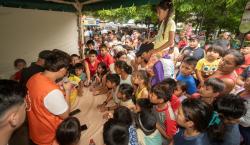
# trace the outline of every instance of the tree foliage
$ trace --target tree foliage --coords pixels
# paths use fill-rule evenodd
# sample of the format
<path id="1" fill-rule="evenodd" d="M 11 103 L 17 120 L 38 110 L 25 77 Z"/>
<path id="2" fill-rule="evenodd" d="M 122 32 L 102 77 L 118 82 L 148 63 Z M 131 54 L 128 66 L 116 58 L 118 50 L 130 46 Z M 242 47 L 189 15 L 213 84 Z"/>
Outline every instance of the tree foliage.
<path id="1" fill-rule="evenodd" d="M 214 30 L 219 30 L 223 29 L 234 32 L 238 32 L 238 29 L 245 6 L 248 0 L 174 0 L 175 12 L 175 22 L 189 22 L 193 23 L 196 28 L 200 30 L 206 30 L 210 32 Z M 126 22 L 130 19 L 134 19 L 137 21 L 145 21 L 146 18 L 151 18 L 152 23 L 157 23 L 157 17 L 155 12 L 152 8 L 156 7 L 149 4 L 140 6 L 122 7 L 116 9 L 106 10 L 101 10 L 96 12 L 94 15 L 104 20 L 119 22 Z"/>

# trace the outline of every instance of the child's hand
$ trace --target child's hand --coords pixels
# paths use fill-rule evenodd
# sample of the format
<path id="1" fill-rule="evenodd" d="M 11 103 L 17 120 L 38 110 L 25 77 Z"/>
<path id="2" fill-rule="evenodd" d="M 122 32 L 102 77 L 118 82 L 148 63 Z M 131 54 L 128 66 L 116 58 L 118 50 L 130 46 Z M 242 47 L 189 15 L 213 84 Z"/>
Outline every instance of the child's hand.
<path id="1" fill-rule="evenodd" d="M 71 91 L 72 87 L 73 89 L 73 84 L 69 82 L 65 82 L 64 84 L 63 82 L 63 87 L 65 91 Z"/>
<path id="2" fill-rule="evenodd" d="M 93 94 L 95 96 L 99 95 L 99 91 L 94 91 Z"/>
<path id="3" fill-rule="evenodd" d="M 83 83 L 85 84 L 83 85 L 88 87 L 89 86 L 91 81 L 89 80 L 87 80 Z"/>
<path id="4" fill-rule="evenodd" d="M 109 120 L 107 119 L 113 118 L 113 114 L 109 112 L 107 114 L 106 112 L 103 116 L 103 119 Z"/>
<path id="5" fill-rule="evenodd" d="M 108 111 L 108 107 L 103 106 L 103 107 L 100 108 L 100 112 L 104 112 Z"/>
<path id="6" fill-rule="evenodd" d="M 98 105 L 97 108 L 99 109 L 106 106 L 107 104 L 107 102 L 105 102 L 103 103 Z"/>

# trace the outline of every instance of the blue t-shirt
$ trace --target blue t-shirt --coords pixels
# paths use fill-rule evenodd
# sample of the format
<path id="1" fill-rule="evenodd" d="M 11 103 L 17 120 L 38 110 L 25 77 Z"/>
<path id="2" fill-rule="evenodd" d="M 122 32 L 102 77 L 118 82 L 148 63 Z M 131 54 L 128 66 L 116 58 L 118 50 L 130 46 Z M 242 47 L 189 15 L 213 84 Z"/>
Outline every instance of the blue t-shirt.
<path id="1" fill-rule="evenodd" d="M 210 145 L 209 140 L 207 134 L 208 133 L 200 133 L 199 135 L 191 137 L 185 137 L 184 134 L 184 129 L 182 129 L 180 128 L 178 133 L 173 137 L 174 143 L 174 145 Z"/>
<path id="2" fill-rule="evenodd" d="M 195 81 L 193 76 L 192 75 L 188 76 L 185 76 L 180 73 L 179 73 L 176 79 L 179 81 L 184 82 L 186 84 L 187 88 L 187 94 L 192 95 L 194 92 L 195 94 L 197 90 Z"/>
<path id="3" fill-rule="evenodd" d="M 241 135 L 240 137 L 239 125 L 237 124 L 233 124 L 235 125 L 226 125 L 225 128 L 225 133 L 223 142 L 221 142 L 211 141 L 211 145 L 240 145 L 240 139 Z"/>
<path id="4" fill-rule="evenodd" d="M 250 77 L 250 66 L 249 66 L 246 68 L 245 69 L 241 75 L 244 79 L 248 79 L 246 78 Z"/>

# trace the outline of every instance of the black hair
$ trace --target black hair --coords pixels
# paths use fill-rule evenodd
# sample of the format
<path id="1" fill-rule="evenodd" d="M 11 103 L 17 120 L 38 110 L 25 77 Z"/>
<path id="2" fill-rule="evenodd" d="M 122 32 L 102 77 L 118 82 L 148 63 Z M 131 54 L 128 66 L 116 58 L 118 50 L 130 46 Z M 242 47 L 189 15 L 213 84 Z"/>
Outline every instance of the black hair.
<path id="1" fill-rule="evenodd" d="M 187 90 L 187 84 L 185 82 L 181 81 L 177 81 L 177 86 L 181 86 L 180 87 L 183 92 L 186 92 Z"/>
<path id="2" fill-rule="evenodd" d="M 74 57 L 80 58 L 80 56 L 76 54 L 73 54 L 69 57 L 73 58 Z"/>
<path id="3" fill-rule="evenodd" d="M 202 132 L 206 131 L 210 122 L 212 114 L 212 108 L 210 105 L 199 99 L 192 98 L 188 98 L 184 100 L 183 99 L 182 105 L 182 109 L 186 120 L 188 121 L 192 121 L 194 125 L 194 127 L 197 131 Z"/>
<path id="4" fill-rule="evenodd" d="M 244 102 L 245 104 L 245 100 L 236 95 L 232 94 L 228 94 L 228 95 L 221 96 L 216 99 L 213 103 L 214 112 L 215 110 L 218 114 L 220 119 L 220 123 L 218 124 L 214 124 L 209 127 L 208 134 L 211 139 L 212 140 L 219 141 L 223 141 L 226 130 L 225 129 L 225 125 L 224 120 L 227 119 L 238 119 L 246 114 L 247 109 L 246 108 Z"/>
<path id="5" fill-rule="evenodd" d="M 105 48 L 103 49 L 107 50 L 107 46 L 103 43 L 104 44 L 101 44 L 99 48 L 102 49 L 100 48 Z"/>
<path id="6" fill-rule="evenodd" d="M 232 55 L 236 58 L 235 59 L 236 66 L 240 66 L 240 65 L 244 64 L 245 60 L 245 58 L 243 54 L 238 51 L 233 49 L 230 49 L 226 51 L 225 56 L 228 55 Z"/>
<path id="7" fill-rule="evenodd" d="M 147 88 L 149 86 L 149 82 L 150 78 L 146 70 L 139 70 L 134 73 L 141 79 L 144 80 L 144 84 Z"/>
<path id="8" fill-rule="evenodd" d="M 163 99 L 165 103 L 166 102 L 171 100 L 173 90 L 171 89 L 169 88 L 171 88 L 169 85 L 157 84 L 155 85 L 151 88 L 151 92 L 155 94 L 156 95 L 158 99 Z M 169 89 L 170 89 L 170 91 L 168 91 Z"/>
<path id="9" fill-rule="evenodd" d="M 159 83 L 166 87 L 165 90 L 169 92 L 171 93 L 169 94 L 173 94 L 174 91 L 177 87 L 177 83 L 174 79 L 170 78 L 168 78 L 163 80 Z"/>
<path id="10" fill-rule="evenodd" d="M 18 58 L 18 60 L 17 58 L 14 62 L 14 67 L 18 67 L 16 66 L 20 63 L 24 63 L 26 66 L 26 61 L 23 59 Z"/>
<path id="11" fill-rule="evenodd" d="M 205 86 L 211 86 L 212 88 L 214 93 L 219 92 L 223 92 L 224 88 L 225 90 L 225 85 L 223 81 L 217 78 L 210 78 L 204 82 Z"/>
<path id="12" fill-rule="evenodd" d="M 38 56 L 39 58 L 44 59 L 46 60 L 49 55 L 50 57 L 50 55 L 52 51 L 50 50 L 44 50 L 40 52 Z"/>
<path id="13" fill-rule="evenodd" d="M 119 92 L 124 95 L 125 95 L 125 96 L 127 100 L 132 98 L 133 97 L 134 89 L 131 85 L 127 84 L 121 84 L 119 87 L 118 93 Z"/>
<path id="14" fill-rule="evenodd" d="M 145 98 L 140 98 L 135 101 L 133 102 L 136 104 L 142 109 L 140 110 L 151 110 L 153 106 L 153 105 L 150 101 L 149 99 Z"/>
<path id="15" fill-rule="evenodd" d="M 112 82 L 110 83 L 114 83 L 118 86 L 120 83 L 120 76 L 117 74 L 109 74 L 106 76 L 106 80 Z"/>
<path id="16" fill-rule="evenodd" d="M 103 135 L 104 143 L 107 145 L 128 145 L 129 141 L 129 134 L 127 126 L 113 119 L 109 119 L 104 125 L 103 131 Z"/>
<path id="17" fill-rule="evenodd" d="M 224 48 L 218 45 L 210 45 L 208 49 L 207 48 L 207 52 L 211 52 L 212 51 L 217 53 L 222 57 L 223 57 L 225 52 Z"/>
<path id="18" fill-rule="evenodd" d="M 84 71 L 84 65 L 82 63 L 79 63 L 75 64 L 74 68 L 77 69 L 83 69 Z"/>
<path id="19" fill-rule="evenodd" d="M 56 139 L 59 144 L 60 145 L 68 145 L 77 144 L 79 142 L 81 135 L 81 130 L 80 121 L 75 117 L 69 117 L 62 121 L 61 123 L 58 127 L 56 131 Z"/>
<path id="20" fill-rule="evenodd" d="M 156 124 L 157 120 L 155 116 L 152 113 L 152 112 L 145 110 L 143 110 L 137 114 L 137 124 L 140 129 L 147 135 L 149 135 L 153 133 L 156 129 Z"/>
<path id="21" fill-rule="evenodd" d="M 95 44 L 93 40 L 88 40 L 86 43 L 87 47 L 89 45 L 93 45 L 94 47 Z"/>
<path id="22" fill-rule="evenodd" d="M 227 94 L 229 95 L 222 96 L 217 99 L 216 100 L 214 104 L 214 110 L 215 110 L 220 114 L 222 114 L 224 119 L 228 118 L 229 119 L 238 119 L 246 114 L 246 110 L 247 112 L 244 102 L 245 104 L 245 100 L 236 95 L 232 94 Z"/>
<path id="23" fill-rule="evenodd" d="M 119 106 L 118 108 L 114 110 L 114 113 L 113 118 L 119 122 L 124 124 L 127 125 L 128 128 L 133 122 L 132 116 L 130 111 L 127 107 L 123 106 Z"/>
<path id="24" fill-rule="evenodd" d="M 25 90 L 24 92 L 24 90 L 18 82 L 11 80 L 5 80 L 1 79 L 0 82 L 0 119 L 3 116 L 6 111 L 7 111 L 12 107 L 16 105 L 18 105 L 24 103 Z"/>
<path id="25" fill-rule="evenodd" d="M 100 62 L 98 65 L 98 68 L 100 66 L 103 70 L 102 74 L 100 74 L 98 75 L 105 76 L 103 75 L 107 74 L 108 70 L 107 66 L 104 62 Z"/>
<path id="26" fill-rule="evenodd" d="M 183 61 L 182 63 L 187 63 L 185 64 L 191 65 L 195 67 L 197 63 L 197 59 L 196 59 L 193 57 L 186 57 Z"/>
<path id="27" fill-rule="evenodd" d="M 45 70 L 47 70 L 52 72 L 56 72 L 60 70 L 61 68 L 65 68 L 67 69 L 69 67 L 71 60 L 70 56 L 66 53 L 62 51 L 58 50 L 56 51 L 52 51 L 51 53 L 46 60 L 44 66 Z"/>
<path id="28" fill-rule="evenodd" d="M 116 67 L 122 70 L 128 74 L 131 74 L 132 72 L 132 67 L 129 65 L 124 61 L 116 61 L 115 63 L 115 67 Z"/>
<path id="29" fill-rule="evenodd" d="M 128 55 L 123 51 L 119 51 L 116 55 L 115 58 L 118 59 L 122 56 L 124 55 Z"/>
<path id="30" fill-rule="evenodd" d="M 95 50 L 90 50 L 89 53 L 89 55 L 92 55 L 93 54 L 97 56 L 97 51 Z"/>
<path id="31" fill-rule="evenodd" d="M 168 21 L 170 17 L 174 10 L 173 8 L 173 4 L 172 0 L 161 0 L 159 4 L 158 3 L 157 8 L 159 8 L 163 10 L 168 10 L 168 13 L 165 19 L 164 18 L 163 26 L 164 24 L 163 35 L 162 33 L 164 39 L 164 36 L 167 26 Z"/>
<path id="32" fill-rule="evenodd" d="M 149 51 L 154 49 L 154 44 L 153 43 L 150 43 L 146 44 L 141 44 L 141 45 L 138 52 L 136 52 L 136 57 L 140 57 L 145 51 L 145 53 L 149 52 Z"/>

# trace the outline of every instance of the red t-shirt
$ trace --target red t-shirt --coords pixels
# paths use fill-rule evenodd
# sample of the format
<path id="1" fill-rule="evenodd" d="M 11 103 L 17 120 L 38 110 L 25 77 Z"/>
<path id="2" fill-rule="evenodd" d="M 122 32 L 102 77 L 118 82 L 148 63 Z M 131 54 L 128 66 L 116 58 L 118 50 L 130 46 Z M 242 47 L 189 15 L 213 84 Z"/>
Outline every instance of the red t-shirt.
<path id="1" fill-rule="evenodd" d="M 175 113 L 176 113 L 181 103 L 178 97 L 174 95 L 172 95 L 171 102 L 170 100 L 171 106 L 172 108 Z"/>
<path id="2" fill-rule="evenodd" d="M 248 54 L 244 56 L 245 58 L 245 62 L 242 66 L 241 64 L 241 67 L 235 70 L 238 75 L 242 74 L 245 68 L 250 65 L 250 54 Z"/>
<path id="3" fill-rule="evenodd" d="M 100 53 L 97 58 L 100 62 L 104 62 L 107 66 L 109 69 L 110 64 L 114 63 L 114 60 L 112 56 L 108 53 L 103 57 Z"/>
<path id="4" fill-rule="evenodd" d="M 90 62 L 89 58 L 86 58 L 85 60 L 88 64 L 88 65 L 90 72 L 91 77 L 95 74 L 98 67 L 98 65 L 100 61 L 96 59 L 95 63 L 92 65 Z"/>

